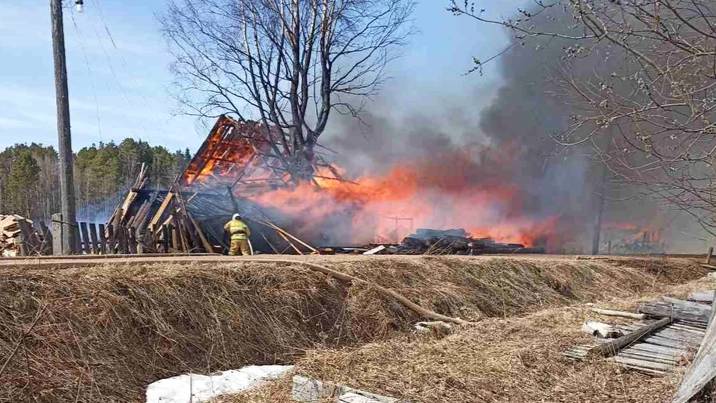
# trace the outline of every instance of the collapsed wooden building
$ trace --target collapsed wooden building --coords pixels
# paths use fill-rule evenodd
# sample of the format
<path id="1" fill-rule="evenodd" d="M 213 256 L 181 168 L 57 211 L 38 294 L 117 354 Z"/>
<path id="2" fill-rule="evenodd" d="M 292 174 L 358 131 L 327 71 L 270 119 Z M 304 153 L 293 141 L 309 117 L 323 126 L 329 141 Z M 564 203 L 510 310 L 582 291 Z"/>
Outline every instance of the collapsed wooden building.
<path id="1" fill-rule="evenodd" d="M 275 221 L 277 217 L 251 201 L 251 197 L 272 190 L 293 185 L 286 158 L 281 158 L 278 145 L 269 131 L 263 125 L 253 122 L 239 122 L 227 116 L 221 116 L 187 167 L 176 179 L 170 189 L 153 189 L 148 181 L 147 168 L 143 166 L 135 182 L 109 219 L 105 230 L 111 253 L 220 253 L 228 247 L 222 225 L 236 212 L 240 213 L 254 230 L 251 239 L 254 250 L 272 253 L 289 253 L 302 254 L 319 252 L 316 248 L 291 233 L 290 228 L 285 228 Z M 329 172 L 331 180 L 342 180 L 338 172 L 318 154 L 311 168 L 314 172 Z"/>

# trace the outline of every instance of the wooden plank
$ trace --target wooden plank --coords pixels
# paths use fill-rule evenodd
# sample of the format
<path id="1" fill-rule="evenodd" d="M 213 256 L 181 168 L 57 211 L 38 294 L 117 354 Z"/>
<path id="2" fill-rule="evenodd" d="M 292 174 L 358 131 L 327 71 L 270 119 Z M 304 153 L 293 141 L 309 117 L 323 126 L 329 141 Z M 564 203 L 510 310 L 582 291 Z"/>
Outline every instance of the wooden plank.
<path id="1" fill-rule="evenodd" d="M 85 222 L 80 222 L 79 225 L 81 232 L 82 251 L 86 254 L 92 254 L 89 238 L 87 223 Z"/>
<path id="2" fill-rule="evenodd" d="M 42 255 L 53 255 L 53 240 L 51 231 L 43 221 L 39 221 L 40 231 L 42 235 L 42 241 L 40 249 Z"/>
<path id="3" fill-rule="evenodd" d="M 136 228 L 135 227 L 131 227 L 127 229 L 127 238 L 128 250 L 130 254 L 137 254 L 138 251 L 137 246 Z"/>
<path id="4" fill-rule="evenodd" d="M 100 252 L 99 245 L 99 241 L 97 233 L 97 228 L 95 223 L 88 223 L 89 229 L 90 241 L 91 239 L 92 253 L 95 254 L 99 254 Z"/>
<path id="5" fill-rule="evenodd" d="M 164 225 L 162 226 L 161 227 L 160 237 L 161 245 L 161 251 L 164 253 L 168 253 L 169 251 L 171 232 L 168 227 L 168 225 Z"/>
<path id="6" fill-rule="evenodd" d="M 675 367 L 678 366 L 678 362 L 674 359 L 650 355 L 646 354 L 642 354 L 629 352 L 619 352 L 618 357 L 638 360 L 667 365 Z"/>
<path id="7" fill-rule="evenodd" d="M 691 365 L 687 370 L 677 391 L 673 399 L 673 403 L 686 403 L 699 393 L 708 384 L 716 377 L 716 322 L 714 318 L 716 310 L 712 310 L 712 314 L 708 322 L 708 327 L 702 343 Z"/>
<path id="8" fill-rule="evenodd" d="M 297 248 L 281 231 L 277 230 L 276 233 L 287 242 L 290 247 L 300 255 L 304 255 L 303 254 L 300 249 Z"/>
<path id="9" fill-rule="evenodd" d="M 667 372 L 673 370 L 674 366 L 669 364 L 661 363 L 638 359 L 618 356 L 615 356 L 608 359 L 621 364 L 626 364 L 641 368 L 643 368 L 660 371 Z"/>
<path id="10" fill-rule="evenodd" d="M 711 309 L 704 309 L 690 305 L 669 303 L 650 302 L 650 303 L 641 304 L 639 308 L 639 312 L 647 314 L 651 316 L 664 318 L 668 317 L 677 320 L 686 320 L 694 322 L 707 323 L 711 313 Z"/>
<path id="11" fill-rule="evenodd" d="M 654 336 L 647 336 L 643 341 L 648 343 L 674 348 L 684 349 L 688 349 L 688 344 L 675 340 L 662 337 Z"/>
<path id="12" fill-rule="evenodd" d="M 29 256 L 29 248 L 27 243 L 25 233 L 21 233 L 17 235 L 15 239 L 17 240 L 16 245 L 19 256 Z"/>
<path id="13" fill-rule="evenodd" d="M 640 320 L 645 318 L 644 314 L 633 313 L 629 312 L 612 310 L 593 308 L 592 311 L 601 315 L 609 316 L 624 317 L 635 319 L 640 319 Z"/>
<path id="14" fill-rule="evenodd" d="M 671 318 L 664 318 L 656 322 L 644 326 L 637 330 L 613 340 L 599 345 L 590 350 L 590 355 L 611 356 L 615 354 L 621 349 L 652 333 L 653 332 L 671 323 Z"/>
<path id="15" fill-rule="evenodd" d="M 670 371 L 660 370 L 654 369 L 632 364 L 628 364 L 623 362 L 621 363 L 616 363 L 619 365 L 625 368 L 638 371 L 641 372 L 651 375 L 656 376 L 661 376 L 665 375 L 665 374 Z"/>
<path id="16" fill-rule="evenodd" d="M 620 356 L 625 355 L 633 355 L 643 357 L 648 357 L 660 360 L 670 361 L 674 362 L 678 362 L 681 356 L 679 355 L 675 355 L 669 354 L 659 353 L 648 351 L 638 349 L 626 348 L 619 353 Z"/>
<path id="17" fill-rule="evenodd" d="M 680 356 L 687 354 L 688 350 L 657 345 L 649 343 L 637 343 L 630 346 L 629 348 L 632 349 L 663 354 L 667 355 Z"/>
<path id="18" fill-rule="evenodd" d="M 679 330 L 703 337 L 705 335 L 705 331 L 702 329 L 686 326 L 684 326 L 676 324 L 672 324 L 671 327 Z"/>
<path id="19" fill-rule="evenodd" d="M 655 333 L 654 336 L 659 336 L 668 337 L 676 340 L 683 341 L 696 347 L 700 346 L 703 336 L 696 335 L 689 333 L 685 331 L 681 331 L 677 329 L 671 329 L 665 328 L 660 331 Z"/>
<path id="20" fill-rule="evenodd" d="M 149 224 L 149 229 L 154 231 L 158 223 L 161 219 L 172 200 L 174 196 L 174 193 L 170 191 L 165 197 L 157 211 L 155 213 Z"/>
<path id="21" fill-rule="evenodd" d="M 386 249 L 385 245 L 380 245 L 367 251 L 362 254 L 364 255 L 373 255 Z"/>
<path id="22" fill-rule="evenodd" d="M 183 251 L 190 254 L 192 247 L 191 240 L 184 221 L 180 215 L 176 215 L 175 217 L 179 230 Z"/>
<path id="23" fill-rule="evenodd" d="M 714 290 L 706 290 L 704 291 L 698 291 L 690 293 L 687 298 L 688 301 L 698 302 L 708 304 L 713 304 L 714 298 L 716 291 Z"/>
<path id="24" fill-rule="evenodd" d="M 122 254 L 128 254 L 129 250 L 128 251 L 127 235 L 128 235 L 125 227 L 120 225 L 115 227 L 115 235 L 117 239 L 117 253 Z"/>
<path id="25" fill-rule="evenodd" d="M 706 264 L 710 266 L 713 253 L 714 248 L 713 247 L 709 247 L 706 258 L 705 263 Z"/>
<path id="26" fill-rule="evenodd" d="M 106 229 L 104 224 L 99 224 L 99 252 L 103 255 L 107 253 L 107 246 Z"/>
<path id="27" fill-rule="evenodd" d="M 118 247 L 117 232 L 116 230 L 117 226 L 111 223 L 107 225 L 108 248 L 108 254 L 113 254 L 118 253 Z"/>
<path id="28" fill-rule="evenodd" d="M 179 244 L 180 246 L 180 239 L 178 231 L 178 229 L 175 224 L 175 222 L 172 216 L 172 222 L 166 225 L 170 228 L 170 229 L 172 233 L 171 238 L 171 246 L 174 251 L 179 251 L 180 249 Z"/>
<path id="29" fill-rule="evenodd" d="M 664 296 L 666 297 L 662 297 L 662 300 L 675 306 L 682 306 L 702 311 L 706 311 L 710 312 L 711 308 L 710 305 L 693 301 L 683 300 L 671 297 Z"/>

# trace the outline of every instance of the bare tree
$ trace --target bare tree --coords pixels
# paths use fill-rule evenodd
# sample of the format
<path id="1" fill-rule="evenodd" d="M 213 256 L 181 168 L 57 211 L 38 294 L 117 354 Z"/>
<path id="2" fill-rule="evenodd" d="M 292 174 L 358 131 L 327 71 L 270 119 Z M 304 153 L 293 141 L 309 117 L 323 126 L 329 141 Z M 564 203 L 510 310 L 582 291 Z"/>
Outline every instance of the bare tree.
<path id="1" fill-rule="evenodd" d="M 448 10 L 458 15 L 466 15 L 486 24 L 499 24 L 509 29 L 520 43 L 527 44 L 545 39 L 560 41 L 564 55 L 554 91 L 572 108 L 571 124 L 555 137 L 564 146 L 591 144 L 596 156 L 604 163 L 614 177 L 625 183 L 645 185 L 645 189 L 699 219 L 706 229 L 713 233 L 716 229 L 716 170 L 713 165 L 716 154 L 716 3 L 710 0 L 534 0 L 532 8 L 516 10 L 514 18 L 490 19 L 477 2 L 452 0 Z M 543 23 L 546 18 L 562 21 L 559 30 L 552 29 L 556 25 Z"/>
<path id="2" fill-rule="evenodd" d="M 312 175 L 311 163 L 317 141 L 325 129 L 332 111 L 357 115 L 366 97 L 374 95 L 383 82 L 385 66 L 395 57 L 395 51 L 410 32 L 409 19 L 414 7 L 413 0 L 174 0 L 162 22 L 176 59 L 173 68 L 176 76 L 181 101 L 188 113 L 204 117 L 215 117 L 221 114 L 230 114 L 243 121 L 251 120 L 263 123 L 277 145 L 274 150 L 276 157 L 281 158 L 297 180 L 306 179 Z"/>

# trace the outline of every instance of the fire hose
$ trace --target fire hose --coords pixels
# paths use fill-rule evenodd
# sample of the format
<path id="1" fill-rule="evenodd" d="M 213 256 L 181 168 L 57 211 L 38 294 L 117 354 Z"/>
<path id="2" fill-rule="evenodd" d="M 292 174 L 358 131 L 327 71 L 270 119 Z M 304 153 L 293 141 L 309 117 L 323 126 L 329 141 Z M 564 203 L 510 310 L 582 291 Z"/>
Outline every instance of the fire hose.
<path id="1" fill-rule="evenodd" d="M 344 273 L 329 268 L 325 266 L 304 261 L 285 259 L 250 259 L 242 259 L 242 261 L 299 264 L 305 266 L 312 270 L 317 271 L 330 276 L 344 282 L 370 285 L 382 294 L 396 300 L 409 309 L 425 318 L 461 325 L 471 324 L 463 319 L 446 316 L 420 306 L 402 295 L 396 292 L 369 281 Z"/>

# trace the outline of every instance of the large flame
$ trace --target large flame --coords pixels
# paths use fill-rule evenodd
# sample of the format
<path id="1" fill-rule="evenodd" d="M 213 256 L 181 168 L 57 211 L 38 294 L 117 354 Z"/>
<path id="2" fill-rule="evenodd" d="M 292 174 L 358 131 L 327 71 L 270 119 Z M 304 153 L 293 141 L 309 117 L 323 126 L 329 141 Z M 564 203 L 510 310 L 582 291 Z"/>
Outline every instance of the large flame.
<path id="1" fill-rule="evenodd" d="M 239 122 L 223 115 L 218 121 L 183 175 L 183 184 L 200 190 L 232 188 L 238 196 L 249 199 L 281 215 L 282 221 L 307 239 L 325 245 L 331 243 L 342 244 L 397 243 L 418 228 L 446 229 L 463 228 L 475 237 L 490 238 L 503 243 L 518 243 L 528 246 L 546 246 L 556 238 L 559 217 L 539 214 L 538 202 L 532 201 L 523 187 L 518 184 L 515 160 L 520 153 L 519 145 L 502 144 L 494 148 L 484 144 L 452 146 L 447 142 L 422 147 L 424 154 L 410 156 L 407 160 L 397 161 L 389 168 L 374 169 L 351 181 L 336 180 L 336 167 L 320 163 L 313 181 L 294 185 L 284 177 L 278 159 L 270 157 L 270 132 L 255 122 Z"/>
<path id="2" fill-rule="evenodd" d="M 476 185 L 456 175 L 439 175 L 440 171 L 421 164 L 408 164 L 393 167 L 383 175 L 363 175 L 353 182 L 317 179 L 318 187 L 313 184 L 305 183 L 293 188 L 284 188 L 268 192 L 253 199 L 259 203 L 279 210 L 305 224 L 302 230 L 310 233 L 335 231 L 350 238 L 343 241 L 359 244 L 374 242 L 398 242 L 417 228 L 433 228 L 437 229 L 464 228 L 475 237 L 489 237 L 499 242 L 520 243 L 526 246 L 542 245 L 554 236 L 557 217 L 536 219 L 522 215 L 523 208 L 518 187 L 508 184 Z M 331 225 L 347 225 L 344 223 L 326 223 L 337 216 L 348 216 L 350 228 L 331 228 Z"/>

